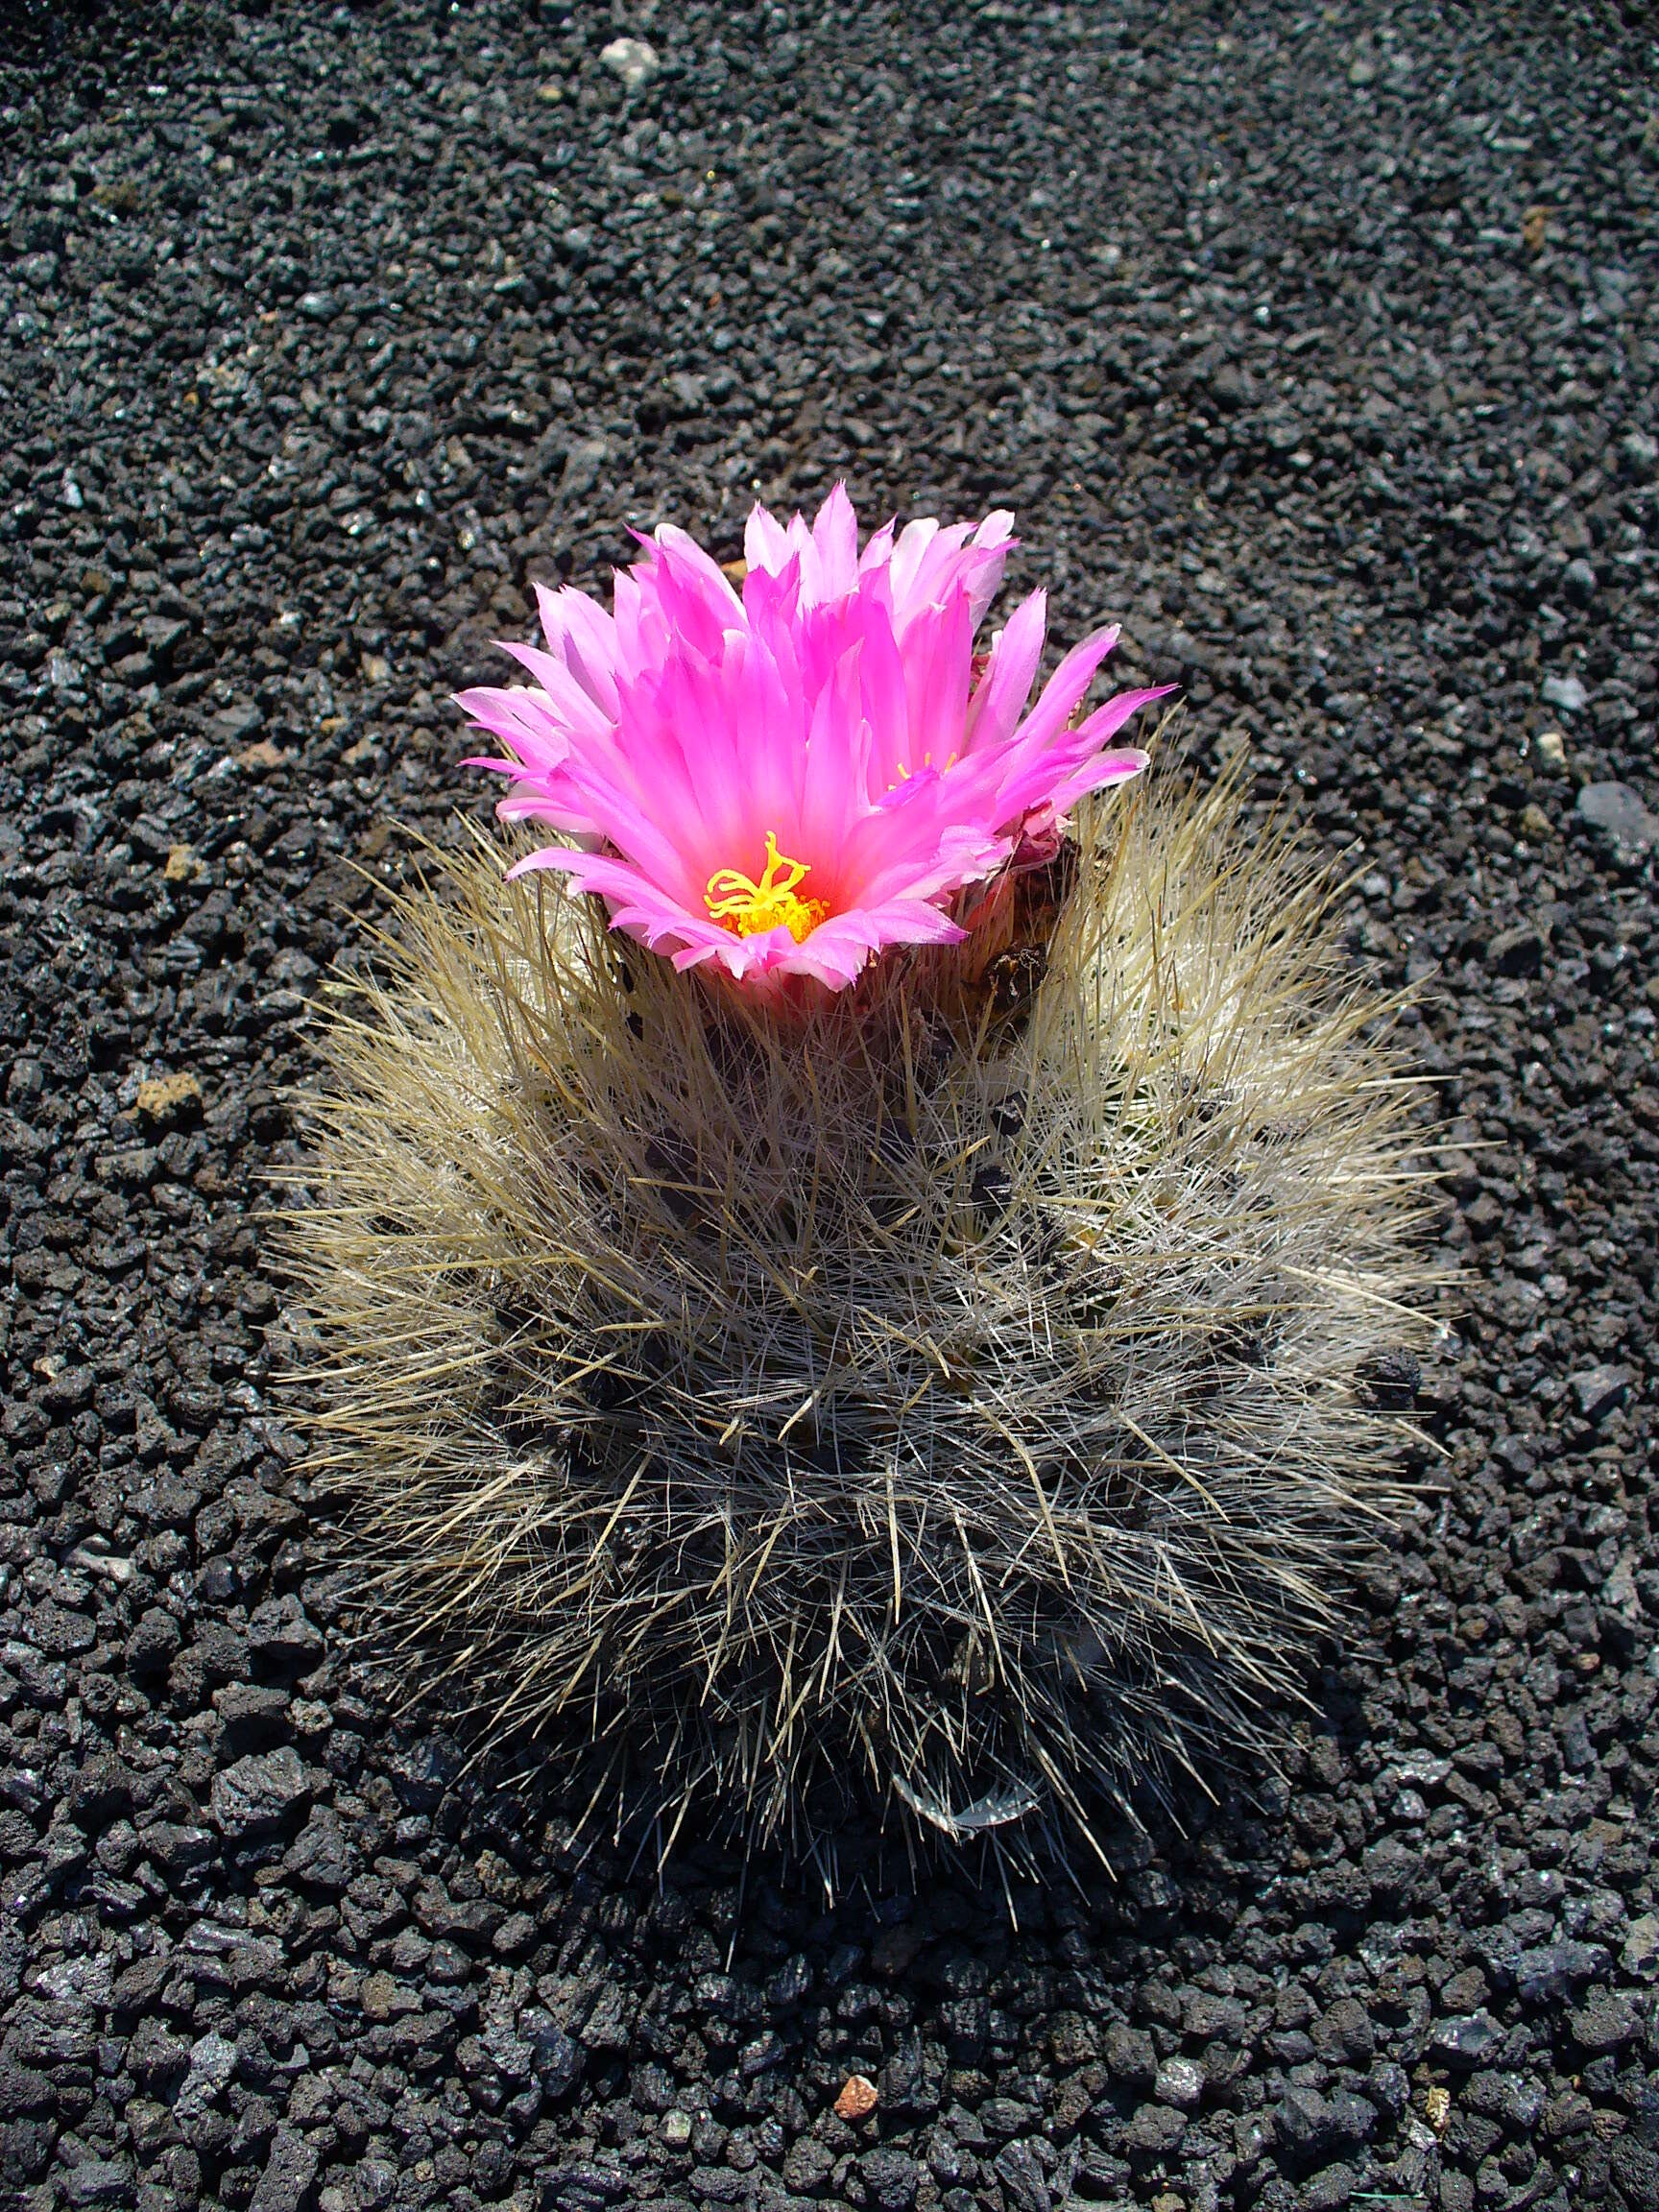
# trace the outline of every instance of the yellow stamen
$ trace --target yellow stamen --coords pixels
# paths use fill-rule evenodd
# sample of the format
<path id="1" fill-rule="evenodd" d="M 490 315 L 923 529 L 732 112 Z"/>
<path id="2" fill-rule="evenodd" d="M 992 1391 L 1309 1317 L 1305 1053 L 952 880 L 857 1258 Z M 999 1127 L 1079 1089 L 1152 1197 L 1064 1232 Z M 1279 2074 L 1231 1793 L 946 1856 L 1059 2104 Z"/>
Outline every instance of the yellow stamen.
<path id="1" fill-rule="evenodd" d="M 897 778 L 890 781 L 888 788 L 891 791 L 898 789 L 901 782 L 909 780 L 913 772 L 909 766 L 900 762 Z M 959 756 L 954 749 L 948 757 L 942 773 L 947 773 L 955 765 Z M 923 766 L 930 768 L 933 762 L 930 750 L 924 756 Z"/>
<path id="2" fill-rule="evenodd" d="M 828 918 L 829 906 L 822 900 L 797 897 L 797 888 L 809 872 L 808 866 L 780 854 L 775 832 L 766 832 L 766 862 L 758 882 L 732 867 L 716 871 L 709 880 L 705 901 L 711 917 L 741 936 L 759 934 L 781 926 L 787 927 L 798 944 Z M 780 871 L 788 872 L 779 880 Z"/>

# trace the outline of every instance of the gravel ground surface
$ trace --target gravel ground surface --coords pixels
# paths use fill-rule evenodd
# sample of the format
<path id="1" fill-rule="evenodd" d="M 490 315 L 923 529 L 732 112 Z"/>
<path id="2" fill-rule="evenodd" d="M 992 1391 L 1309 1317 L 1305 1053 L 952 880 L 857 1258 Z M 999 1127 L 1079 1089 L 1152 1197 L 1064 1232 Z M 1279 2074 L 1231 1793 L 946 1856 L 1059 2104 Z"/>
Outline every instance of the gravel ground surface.
<path id="1" fill-rule="evenodd" d="M 1650 1863 L 1659 1553 L 1649 1521 L 1656 1141 L 1652 768 L 1659 596 L 1653 233 L 1659 143 L 1645 40 L 1610 9 L 931 6 L 845 10 L 282 9 L 12 21 L 0 86 L 0 799 L 5 1306 L 0 1311 L 0 2200 L 33 2207 L 745 2206 L 813 2198 L 892 2212 L 1041 2212 L 1072 2199 L 1183 2206 L 1659 2206 L 1659 1919 Z M 1417 1411 L 1437 1493 L 1369 1584 L 1359 1632 L 1327 1656 L 1286 1780 L 1120 1850 L 1119 1878 L 1002 1891 L 977 1865 L 918 1877 L 874 1839 L 848 1839 L 833 1911 L 817 1883 L 684 1848 L 664 1883 L 568 1841 L 572 1811 L 498 1789 L 347 1634 L 349 1585 L 270 1387 L 296 1325 L 261 1268 L 262 1174 L 292 1146 L 281 1095 L 306 1066 L 307 998 L 361 951 L 377 893 L 457 805 L 455 682 L 497 670 L 483 641 L 528 627 L 527 577 L 601 582 L 630 521 L 685 520 L 733 552 L 749 497 L 810 498 L 842 469 L 869 511 L 1015 503 L 1062 637 L 1120 612 L 1130 665 L 1181 677 L 1201 751 L 1250 747 L 1262 800 L 1297 784 L 1320 839 L 1364 841 L 1352 944 L 1389 977 L 1434 975 L 1413 1034 L 1460 1142 L 1443 1235 L 1469 1291 Z M 833 2109 L 850 2073 L 877 2087 L 864 2118 Z"/>

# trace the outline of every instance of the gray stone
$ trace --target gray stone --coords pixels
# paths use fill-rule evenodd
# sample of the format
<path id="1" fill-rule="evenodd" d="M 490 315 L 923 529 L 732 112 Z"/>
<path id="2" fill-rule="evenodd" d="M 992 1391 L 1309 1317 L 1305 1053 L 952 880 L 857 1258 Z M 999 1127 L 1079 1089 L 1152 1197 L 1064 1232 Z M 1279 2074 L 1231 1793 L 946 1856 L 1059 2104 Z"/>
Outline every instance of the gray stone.
<path id="1" fill-rule="evenodd" d="M 188 2073 L 193 2060 L 190 2047 L 168 2032 L 160 2019 L 152 2013 L 138 2023 L 128 2047 L 127 2063 L 132 2073 L 142 2082 L 163 2094 Z"/>
<path id="2" fill-rule="evenodd" d="M 354 2173 L 357 2201 L 368 2212 L 384 2212 L 384 2208 L 392 2205 L 396 2198 L 398 2178 L 395 2166 L 380 2157 L 367 2157 L 359 2163 Z"/>
<path id="3" fill-rule="evenodd" d="M 1431 2047 L 1442 2057 L 1455 2064 L 1473 2066 L 1488 2056 L 1503 2037 L 1503 2031 L 1489 2013 L 1483 2009 L 1472 2014 L 1455 2016 L 1442 2021 L 1435 2026 L 1431 2036 Z"/>
<path id="4" fill-rule="evenodd" d="M 738 2067 L 740 2075 L 746 2080 L 753 2079 L 780 2064 L 787 2056 L 786 2048 L 775 2031 L 768 2029 L 745 2045 L 739 2053 Z"/>
<path id="5" fill-rule="evenodd" d="M 1154 2082 L 1154 2094 L 1158 2102 L 1184 2109 L 1190 2109 L 1198 2104 L 1204 2093 L 1205 2078 L 1203 2069 L 1190 2059 L 1179 2056 L 1163 2060 L 1157 2070 Z"/>
<path id="6" fill-rule="evenodd" d="M 239 1760 L 215 1777 L 210 1795 L 212 1817 L 227 1840 L 241 1841 L 276 1831 L 290 1813 L 304 1803 L 310 1793 L 310 1780 L 297 1753 L 288 1745 L 267 1753 L 251 1755 Z"/>
<path id="7" fill-rule="evenodd" d="M 305 1614 L 299 1599 L 290 1593 L 258 1605 L 250 1619 L 249 1650 L 274 1667 L 296 1671 L 314 1666 L 323 1651 L 323 1638 Z"/>
<path id="8" fill-rule="evenodd" d="M 1128 2194 L 1133 2178 L 1133 2171 L 1127 2163 L 1111 2155 L 1099 2147 L 1084 2142 L 1077 2156 L 1073 2181 L 1074 2198 L 1125 2206 L 1130 2201 Z"/>
<path id="9" fill-rule="evenodd" d="M 1187 2121 L 1185 2114 L 1174 2107 L 1148 2102 L 1138 2108 L 1124 2131 L 1124 2141 L 1131 2152 L 1152 2156 L 1168 2154 L 1176 2149 L 1186 2132 Z"/>
<path id="10" fill-rule="evenodd" d="M 882 2112 L 892 2117 L 902 2111 L 915 2115 L 937 2111 L 945 2094 L 945 2068 L 935 2050 L 917 2035 L 902 2037 L 876 2081 Z"/>
<path id="11" fill-rule="evenodd" d="M 130 2203 L 132 2180 L 131 2168 L 124 2162 L 116 2160 L 89 2159 L 70 2169 L 62 2184 L 65 2203 L 71 2207 Z"/>
<path id="12" fill-rule="evenodd" d="M 1555 1731 L 1561 1746 L 1563 1762 L 1569 1771 L 1575 1774 L 1588 1773 L 1596 1762 L 1595 1748 L 1582 1711 L 1575 1707 L 1556 1717 Z"/>
<path id="13" fill-rule="evenodd" d="M 1298 2199 L 1299 2212 L 1340 2212 L 1351 2203 L 1359 2177 L 1356 2169 L 1347 2163 L 1335 2163 L 1310 2176 L 1303 2186 Z"/>
<path id="14" fill-rule="evenodd" d="M 355 1872 L 359 1858 L 336 1814 L 321 1806 L 313 1811 L 306 1826 L 283 1859 L 283 1870 L 307 1887 L 329 1891 L 344 1890 Z"/>
<path id="15" fill-rule="evenodd" d="M 1016 2212 L 1050 2212 L 1052 2199 L 1045 2175 L 1030 2145 L 1022 2139 L 1005 2145 L 995 2159 L 995 2172 L 1002 2186 L 1005 2202 Z"/>
<path id="16" fill-rule="evenodd" d="M 1627 2134 L 1615 2144 L 1611 2156 L 1612 2174 L 1624 2201 L 1635 2212 L 1659 2212 L 1659 2148 Z"/>
<path id="17" fill-rule="evenodd" d="M 575 2080 L 583 2059 L 580 2049 L 543 2008 L 527 2008 L 518 2018 L 518 2032 L 531 2046 L 537 2077 L 545 2095 L 556 2099 L 567 2092 Z"/>
<path id="18" fill-rule="evenodd" d="M 1648 811 L 1639 792 L 1617 781 L 1585 784 L 1578 792 L 1575 808 L 1578 818 L 1622 854 L 1637 856 L 1648 851 L 1659 838 L 1659 821 Z"/>
<path id="19" fill-rule="evenodd" d="M 781 2170 L 781 2178 L 786 2188 L 795 2196 L 817 2195 L 827 2184 L 835 2164 L 835 2157 L 827 2145 L 810 2133 L 796 2138 L 785 2158 Z M 665 2127 L 662 2139 L 673 2148 L 673 2132 Z M 670 2120 L 685 2115 L 670 2115 Z"/>
<path id="20" fill-rule="evenodd" d="M 188 624 L 176 616 L 151 613 L 139 622 L 139 634 L 149 651 L 158 658 L 167 656 L 188 632 Z"/>
<path id="21" fill-rule="evenodd" d="M 1545 679 L 1542 688 L 1542 695 L 1546 703 L 1556 708 L 1564 713 L 1575 713 L 1582 709 L 1587 702 L 1587 692 L 1582 681 L 1575 676 L 1551 676 Z"/>
<path id="22" fill-rule="evenodd" d="M 1548 942 L 1547 933 L 1534 924 L 1528 923 L 1498 933 L 1487 945 L 1483 964 L 1493 973 L 1506 976 L 1535 975 L 1540 972 Z"/>
<path id="23" fill-rule="evenodd" d="M 173 2106 L 176 2116 L 182 2120 L 206 2109 L 228 2085 L 236 2071 L 235 2043 L 212 2030 L 192 2045 L 187 2074 Z"/>
<path id="24" fill-rule="evenodd" d="M 419 1739 L 393 1755 L 388 1764 L 388 1772 L 401 1803 L 413 1812 L 429 1812 L 435 1809 L 460 1770 L 463 1758 L 458 1745 L 447 1736 L 432 1736 Z"/>
<path id="25" fill-rule="evenodd" d="M 1562 585 L 1565 594 L 1571 603 L 1579 607 L 1587 606 L 1595 595 L 1599 581 L 1596 571 L 1586 559 L 1578 557 L 1569 562 L 1563 572 Z"/>
<path id="26" fill-rule="evenodd" d="M 215 712 L 208 721 L 208 733 L 216 743 L 228 747 L 237 745 L 250 737 L 263 726 L 263 712 L 257 704 L 251 700 L 243 700 Z"/>
<path id="27" fill-rule="evenodd" d="M 1640 1593 L 1636 1575 L 1637 1557 L 1633 1552 L 1624 1552 L 1602 1583 L 1602 1601 L 1633 1620 L 1639 1616 L 1641 1605 Z"/>
<path id="28" fill-rule="evenodd" d="M 494 2074 L 500 2079 L 518 2084 L 529 2081 L 535 2066 L 535 2047 L 517 2032 L 510 2014 L 495 2013 L 489 2018 L 478 2040 L 481 2049 Z"/>
<path id="29" fill-rule="evenodd" d="M 164 1672 L 182 1646 L 181 1630 L 170 1613 L 153 1606 L 144 1613 L 130 1634 L 127 1644 L 128 1669 L 137 1677 Z"/>
<path id="30" fill-rule="evenodd" d="M 1644 2031 L 1643 2001 L 1636 1994 L 1623 1991 L 1594 1991 L 1581 2008 L 1570 2014 L 1570 2028 L 1577 2043 L 1592 2056 L 1615 2052 L 1641 2039 Z"/>
<path id="31" fill-rule="evenodd" d="M 1343 2088 L 1328 2099 L 1310 2085 L 1291 2084 L 1275 2113 L 1276 2136 L 1300 2165 L 1318 2165 L 1369 2140 L 1378 2124 L 1377 2105 Z"/>
<path id="32" fill-rule="evenodd" d="M 142 1392 L 135 1392 L 133 1397 L 134 1418 L 134 1451 L 140 1465 L 150 1465 L 164 1455 L 177 1441 L 175 1432 L 149 1396 Z"/>
<path id="33" fill-rule="evenodd" d="M 1375 2033 L 1371 2020 L 1363 2005 L 1354 1998 L 1337 1999 L 1311 2026 L 1310 2036 L 1316 2050 L 1329 2063 L 1367 2064 L 1375 2052 Z"/>
<path id="34" fill-rule="evenodd" d="M 767 1991 L 769 2002 L 777 2007 L 785 2008 L 798 2004 L 811 1989 L 813 1978 L 812 1968 L 805 1954 L 795 1953 L 789 1957 L 771 1978 Z"/>
<path id="35" fill-rule="evenodd" d="M 1334 2148 L 1339 2152 L 1354 2151 L 1371 2140 L 1378 2126 L 1378 2108 L 1373 2103 L 1347 2088 L 1338 2088 L 1330 2099 L 1334 2129 Z"/>
<path id="36" fill-rule="evenodd" d="M 1377 1893 L 1383 1898 L 1402 1899 L 1409 1895 L 1422 1878 L 1421 1859 L 1400 1836 L 1388 1836 L 1366 1847 L 1362 1855 L 1362 1865 Z"/>
<path id="37" fill-rule="evenodd" d="M 637 37 L 625 36 L 613 39 L 600 52 L 601 64 L 620 80 L 625 90 L 630 93 L 637 92 L 660 72 L 661 62 L 658 53 L 648 42 Z"/>
<path id="38" fill-rule="evenodd" d="M 288 1694 L 284 1691 L 250 1683 L 234 1682 L 214 1693 L 213 1701 L 237 1752 L 262 1748 L 288 1734 Z"/>
<path id="39" fill-rule="evenodd" d="M 218 1847 L 212 1831 L 199 1825 L 159 1822 L 142 1832 L 139 1840 L 144 1854 L 164 1872 L 175 1875 L 211 1861 Z"/>
<path id="40" fill-rule="evenodd" d="M 571 2160 L 553 2171 L 542 2182 L 542 2212 L 603 2212 L 604 2207 L 623 2200 L 629 2194 L 629 2183 L 615 2163 L 591 2158 Z M 709 2169 L 698 2169 L 698 2178 Z M 733 2175 L 727 2177 L 739 2181 L 742 2177 Z"/>
<path id="41" fill-rule="evenodd" d="M 1409 2097 L 1409 2080 L 1403 2066 L 1392 2060 L 1380 2060 L 1372 2066 L 1363 2083 L 1363 2093 L 1378 2109 L 1397 2121 L 1406 2109 Z"/>
<path id="42" fill-rule="evenodd" d="M 916 2200 L 921 2173 L 917 2161 L 905 2152 L 894 2147 L 882 2146 L 865 2152 L 858 2158 L 858 2173 L 865 2189 L 867 2202 L 880 2212 L 907 2212 Z M 1049 2212 L 1046 2191 L 1041 2205 L 1021 2205 L 1021 2212 Z"/>
<path id="43" fill-rule="evenodd" d="M 1276 2123 L 1273 2115 L 1263 2112 L 1251 2112 L 1239 2116 L 1234 2121 L 1232 2132 L 1234 2151 L 1241 2169 L 1247 2171 L 1258 2165 L 1277 2140 Z"/>
<path id="44" fill-rule="evenodd" d="M 1570 1375 L 1569 1383 L 1582 1418 L 1598 1424 L 1623 1400 L 1631 1380 L 1630 1371 L 1623 1366 L 1603 1364 Z"/>
<path id="45" fill-rule="evenodd" d="M 249 2212 L 304 2212 L 312 2202 L 318 2164 L 318 2152 L 301 2132 L 284 2123 L 276 2131 L 262 2175 L 252 2196 Z"/>
<path id="46" fill-rule="evenodd" d="M 561 496 L 577 499 L 591 491 L 598 480 L 609 454 L 609 445 L 601 435 L 575 441 L 568 449 L 559 486 Z"/>
<path id="47" fill-rule="evenodd" d="M 1565 1939 L 1524 1951 L 1516 1960 L 1513 1969 L 1517 1992 L 1527 2004 L 1539 2004 L 1574 1995 L 1607 1965 L 1607 1952 L 1576 1940 Z"/>
<path id="48" fill-rule="evenodd" d="M 492 1936 L 492 1949 L 499 1957 L 513 1959 L 520 1957 L 532 1947 L 540 1932 L 538 1923 L 530 1914 L 521 1911 L 511 1913 Z"/>
<path id="49" fill-rule="evenodd" d="M 80 1611 L 62 1606 L 49 1599 L 33 1608 L 29 1618 L 32 1642 L 43 1652 L 52 1657 L 65 1657 L 88 1649 L 96 1640 L 95 1623 Z"/>
<path id="50" fill-rule="evenodd" d="M 1150 2034 L 1116 2022 L 1108 2029 L 1104 2041 L 1104 2055 L 1107 2065 L 1117 2079 L 1137 2089 L 1149 2089 L 1156 2075 L 1157 2059 Z"/>
<path id="51" fill-rule="evenodd" d="M 1645 1913 L 1629 1925 L 1621 1957 L 1621 1964 L 1625 1972 L 1649 1977 L 1659 1971 L 1659 1914 Z"/>
<path id="52" fill-rule="evenodd" d="M 1183 2024 L 1186 2034 L 1208 2041 L 1218 2040 L 1236 2046 L 1245 2038 L 1249 2015 L 1246 2008 L 1238 1999 L 1196 1990 L 1186 2000 Z"/>
<path id="53" fill-rule="evenodd" d="M 1530 2135 L 1536 2128 L 1545 2107 L 1545 2093 L 1538 2082 L 1517 2073 L 1479 2072 L 1470 2077 L 1460 2100 L 1465 2108 L 1500 2119 L 1516 2132 Z"/>
<path id="54" fill-rule="evenodd" d="M 1394 1771 L 1404 1783 L 1411 1783 L 1412 1790 L 1438 1790 L 1451 1773 L 1451 1760 L 1436 1759 L 1432 1752 L 1412 1752 L 1407 1758 L 1394 1760 Z"/>
<path id="55" fill-rule="evenodd" d="M 1040 2115 L 1036 2107 L 1021 2100 L 998 2096 L 986 2099 L 979 2108 L 979 2120 L 987 2134 L 994 2139 L 1008 2139 L 1024 2133 L 1038 2123 Z"/>

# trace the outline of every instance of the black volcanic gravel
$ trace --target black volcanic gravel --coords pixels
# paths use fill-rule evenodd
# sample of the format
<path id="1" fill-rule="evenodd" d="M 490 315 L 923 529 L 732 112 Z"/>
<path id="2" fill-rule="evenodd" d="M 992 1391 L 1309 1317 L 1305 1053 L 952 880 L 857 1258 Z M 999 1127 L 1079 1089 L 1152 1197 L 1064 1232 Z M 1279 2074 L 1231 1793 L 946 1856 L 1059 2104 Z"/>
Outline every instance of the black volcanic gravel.
<path id="1" fill-rule="evenodd" d="M 565 10 L 408 6 L 12 16 L 0 90 L 0 929 L 4 930 L 0 1364 L 0 2202 L 47 2207 L 748 2206 L 812 2198 L 887 2212 L 1042 2212 L 1071 2200 L 1181 2208 L 1659 2206 L 1659 1919 L 1651 1865 L 1659 1558 L 1649 1519 L 1659 976 L 1653 903 L 1659 152 L 1645 36 L 1607 7 L 899 6 Z M 1359 1632 L 1325 1656 L 1287 1780 L 1120 1849 L 1118 1875 L 1003 1891 L 992 1868 L 913 1874 L 891 1844 L 847 1839 L 839 1892 L 683 1846 L 664 1882 L 568 1841 L 570 1814 L 478 1771 L 349 1624 L 349 1586 L 271 1383 L 300 1324 L 260 1268 L 264 1171 L 293 1155 L 283 1092 L 306 1068 L 307 1008 L 424 833 L 468 805 L 448 690 L 529 622 L 529 578 L 601 583 L 632 522 L 686 521 L 733 554 L 749 497 L 812 498 L 844 469 L 865 513 L 1015 503 L 1061 637 L 1120 612 L 1128 666 L 1182 678 L 1200 758 L 1248 746 L 1263 802 L 1295 784 L 1320 839 L 1363 842 L 1350 917 L 1355 956 L 1431 986 L 1411 1031 L 1458 1144 L 1442 1235 L 1468 1288 L 1414 1415 L 1436 1491 L 1368 1586 Z M 631 93 L 601 54 L 620 31 L 651 41 L 659 68 Z M 878 2084 L 876 2113 L 850 2125 L 831 2106 L 852 2071 Z"/>

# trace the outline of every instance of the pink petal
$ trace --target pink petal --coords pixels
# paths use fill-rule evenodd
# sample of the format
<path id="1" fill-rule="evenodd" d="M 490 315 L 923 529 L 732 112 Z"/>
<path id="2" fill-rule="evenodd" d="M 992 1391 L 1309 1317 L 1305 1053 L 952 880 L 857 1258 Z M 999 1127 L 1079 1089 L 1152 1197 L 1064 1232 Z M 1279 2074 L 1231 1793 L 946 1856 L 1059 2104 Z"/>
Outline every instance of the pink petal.
<path id="1" fill-rule="evenodd" d="M 866 545 L 859 561 L 860 575 L 886 567 L 890 562 L 896 525 L 891 518 L 873 534 Z"/>
<path id="2" fill-rule="evenodd" d="M 936 518 L 925 517 L 909 522 L 897 539 L 889 565 L 895 610 L 909 610 L 925 559 L 941 527 Z"/>
<path id="3" fill-rule="evenodd" d="M 943 605 L 925 610 L 905 628 L 902 650 L 906 696 L 905 770 L 933 766 L 942 772 L 967 750 L 968 689 L 972 674 L 972 622 L 967 591 L 957 583 Z"/>
<path id="4" fill-rule="evenodd" d="M 536 589 L 542 629 L 549 650 L 567 666 L 574 678 L 605 714 L 613 718 L 616 707 L 615 665 L 617 646 L 613 617 L 587 595 L 567 586 L 555 592 L 538 583 Z"/>
<path id="5" fill-rule="evenodd" d="M 757 503 L 751 512 L 745 528 L 745 558 L 749 568 L 778 573 L 789 559 L 790 547 L 784 529 L 768 510 Z"/>
<path id="6" fill-rule="evenodd" d="M 822 600 L 840 597 L 856 589 L 858 574 L 857 526 L 855 515 L 844 482 L 837 481 L 825 499 L 813 523 L 812 538 L 819 565 L 816 597 Z"/>
<path id="7" fill-rule="evenodd" d="M 513 746 L 518 759 L 506 772 L 544 775 L 558 768 L 568 756 L 571 739 L 543 693 L 524 688 L 477 687 L 455 695 L 456 702 L 477 727 L 504 739 Z"/>
<path id="8" fill-rule="evenodd" d="M 1045 742 L 1063 728 L 1085 694 L 1098 667 L 1116 644 L 1119 631 L 1114 626 L 1093 633 L 1067 654 L 1040 695 L 1036 706 L 1015 733 L 1016 743 L 1035 745 Z"/>
<path id="9" fill-rule="evenodd" d="M 508 642 L 502 647 L 527 670 L 545 693 L 548 710 L 572 739 L 603 739 L 612 727 L 612 720 L 567 668 L 566 663 L 548 653 L 530 646 Z"/>
<path id="10" fill-rule="evenodd" d="M 1001 746 L 1015 732 L 1040 663 L 1046 634 L 1046 593 L 1039 589 L 1022 601 L 993 643 L 988 662 L 966 716 L 968 748 L 980 751 Z"/>
<path id="11" fill-rule="evenodd" d="M 1083 797 L 1092 791 L 1131 780 L 1149 766 L 1150 755 L 1138 749 L 1126 749 L 1117 752 L 1097 755 L 1055 786 L 1046 803 L 1057 816 L 1063 815 Z"/>

